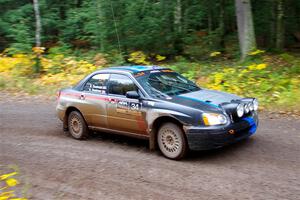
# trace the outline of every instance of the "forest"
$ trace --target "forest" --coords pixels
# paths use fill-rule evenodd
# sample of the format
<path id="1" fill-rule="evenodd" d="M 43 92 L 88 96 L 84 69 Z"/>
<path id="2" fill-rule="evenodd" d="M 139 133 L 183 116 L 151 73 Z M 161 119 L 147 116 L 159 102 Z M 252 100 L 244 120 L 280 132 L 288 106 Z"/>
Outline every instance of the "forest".
<path id="1" fill-rule="evenodd" d="M 76 82 L 88 73 L 96 69 L 116 65 L 130 65 L 134 64 L 153 65 L 166 65 L 193 80 L 201 86 L 235 93 L 245 96 L 253 96 L 258 97 L 264 107 L 274 106 L 295 111 L 300 99 L 300 0 L 292 0 L 157 0 L 67 0 L 63 1 L 53 0 L 0 0 L 1 5 L 0 20 L 0 74 L 0 88 L 9 91 L 24 91 L 31 94 L 44 93 L 47 86 L 49 94 L 61 87 L 67 86 Z"/>

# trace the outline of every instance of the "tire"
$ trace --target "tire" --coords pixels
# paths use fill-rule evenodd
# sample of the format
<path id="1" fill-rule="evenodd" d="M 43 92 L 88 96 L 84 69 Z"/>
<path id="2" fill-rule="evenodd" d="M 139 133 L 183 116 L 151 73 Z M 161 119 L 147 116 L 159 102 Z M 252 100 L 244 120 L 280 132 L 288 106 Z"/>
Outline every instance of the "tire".
<path id="1" fill-rule="evenodd" d="M 78 139 L 78 140 L 85 139 L 87 138 L 89 134 L 88 133 L 88 128 L 85 121 L 80 112 L 76 111 L 72 111 L 69 115 L 68 118 L 68 128 L 69 132 L 73 138 Z"/>
<path id="2" fill-rule="evenodd" d="M 188 147 L 185 136 L 181 128 L 177 125 L 173 123 L 164 123 L 159 129 L 157 136 L 157 142 L 160 150 L 164 156 L 170 159 L 175 160 L 179 160 L 183 158 L 186 154 L 188 149 Z"/>

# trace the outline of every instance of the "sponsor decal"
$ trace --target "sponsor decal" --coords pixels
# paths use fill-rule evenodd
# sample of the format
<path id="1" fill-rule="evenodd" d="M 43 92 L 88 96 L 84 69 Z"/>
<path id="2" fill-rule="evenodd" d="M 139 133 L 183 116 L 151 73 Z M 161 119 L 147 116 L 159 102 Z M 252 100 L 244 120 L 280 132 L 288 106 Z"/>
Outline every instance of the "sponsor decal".
<path id="1" fill-rule="evenodd" d="M 173 70 L 169 69 L 165 69 L 161 70 L 161 72 L 175 72 Z"/>
<path id="2" fill-rule="evenodd" d="M 117 105 L 116 110 L 119 114 L 120 113 L 135 115 L 141 115 L 141 103 L 130 102 L 122 100 L 117 100 L 116 103 Z"/>
<path id="3" fill-rule="evenodd" d="M 94 85 L 92 89 L 91 90 L 91 91 L 96 92 L 99 94 L 103 94 L 102 95 L 106 94 L 107 87 L 105 86 L 96 86 Z"/>
<path id="4" fill-rule="evenodd" d="M 139 72 L 135 74 L 134 73 L 134 77 L 138 77 L 143 76 L 146 74 L 143 72 Z"/>
<path id="5" fill-rule="evenodd" d="M 150 101 L 146 101 L 147 105 L 151 106 L 155 106 L 155 102 Z"/>

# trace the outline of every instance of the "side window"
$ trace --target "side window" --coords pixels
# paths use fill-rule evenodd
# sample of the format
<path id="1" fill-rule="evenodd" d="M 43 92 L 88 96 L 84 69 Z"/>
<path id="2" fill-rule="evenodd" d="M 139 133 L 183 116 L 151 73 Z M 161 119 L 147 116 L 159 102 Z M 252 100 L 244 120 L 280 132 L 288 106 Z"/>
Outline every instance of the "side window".
<path id="1" fill-rule="evenodd" d="M 107 88 L 107 84 L 109 76 L 109 74 L 96 74 L 87 81 L 83 89 L 85 91 L 90 91 L 101 94 L 106 94 Z"/>
<path id="2" fill-rule="evenodd" d="M 133 81 L 128 77 L 124 75 L 118 74 L 111 74 L 109 84 L 109 89 L 108 89 L 110 94 L 123 95 L 125 95 L 127 91 L 137 91 L 137 88 Z"/>

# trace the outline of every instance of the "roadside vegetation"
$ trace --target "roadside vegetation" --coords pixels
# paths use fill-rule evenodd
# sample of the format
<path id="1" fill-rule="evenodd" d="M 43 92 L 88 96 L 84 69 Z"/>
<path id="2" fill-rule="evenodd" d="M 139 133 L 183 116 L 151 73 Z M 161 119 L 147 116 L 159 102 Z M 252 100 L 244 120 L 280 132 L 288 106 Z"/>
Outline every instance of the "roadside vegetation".
<path id="1" fill-rule="evenodd" d="M 29 94 L 35 94 L 54 95 L 58 88 L 69 87 L 75 84 L 87 74 L 101 68 L 116 65 L 160 65 L 169 67 L 190 79 L 195 81 L 199 86 L 211 89 L 219 90 L 236 94 L 247 97 L 257 97 L 263 108 L 273 108 L 271 109 L 299 112 L 298 107 L 300 103 L 300 61 L 299 56 L 287 53 L 277 54 L 270 54 L 260 50 L 253 51 L 247 60 L 243 62 L 236 60 L 228 60 L 226 56 L 219 52 L 211 52 L 206 60 L 194 62 L 179 56 L 171 60 L 167 60 L 166 57 L 159 55 L 147 55 L 141 51 L 133 52 L 125 59 L 117 54 L 102 54 L 93 52 L 83 53 L 79 57 L 58 47 L 54 47 L 45 53 L 42 48 L 34 48 L 31 54 L 9 54 L 9 50 L 4 51 L 0 56 L 0 89 L 12 92 L 24 91 Z M 40 65 L 40 73 L 34 73 L 37 64 Z"/>

